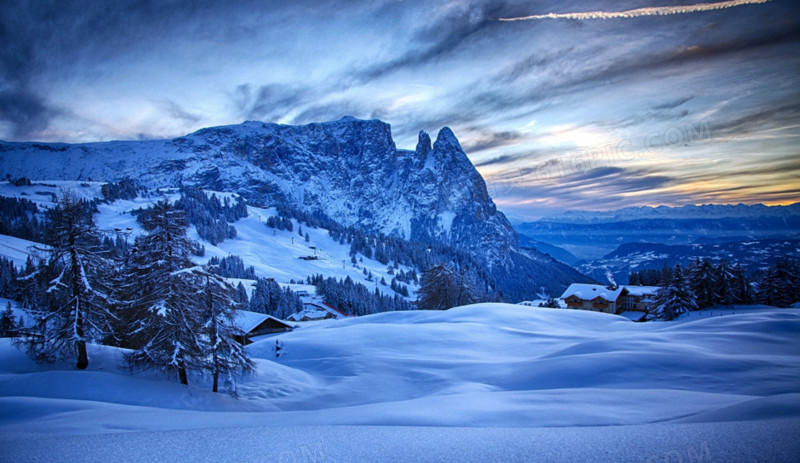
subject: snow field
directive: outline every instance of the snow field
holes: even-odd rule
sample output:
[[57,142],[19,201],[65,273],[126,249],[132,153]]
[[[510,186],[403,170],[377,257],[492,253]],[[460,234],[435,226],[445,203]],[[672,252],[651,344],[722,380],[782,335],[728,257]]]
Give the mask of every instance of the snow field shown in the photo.
[[[394,312],[306,325],[290,333],[264,337],[247,347],[259,366],[256,373],[239,381],[239,400],[209,392],[208,379],[193,377],[186,388],[156,372],[132,376],[120,365],[120,350],[93,345],[89,371],[75,371],[71,364],[36,365],[4,339],[0,341],[0,431],[0,444],[14,452],[14,461],[32,461],[48,452],[66,452],[64,461],[96,461],[127,448],[120,461],[151,461],[155,455],[174,461],[181,451],[201,461],[230,460],[223,455],[244,455],[240,446],[263,452],[263,460],[244,458],[239,461],[286,461],[276,449],[290,451],[322,441],[325,457],[298,461],[419,461],[426,453],[444,461],[528,461],[525,452],[537,452],[554,461],[638,461],[688,446],[711,445],[710,461],[738,461],[730,456],[768,457],[769,461],[783,461],[798,448],[800,413],[800,310],[766,308],[748,313],[678,322],[637,324],[617,316],[591,312],[535,308],[503,304],[479,304],[438,312]],[[273,349],[278,338],[284,351],[276,360]],[[769,441],[750,435],[755,432],[771,432]]]
[[[715,416],[716,421],[765,417],[757,412],[759,401],[770,410],[782,405],[790,416],[800,416],[800,310],[782,309],[674,324],[665,323],[635,324],[620,317],[590,312],[530,308],[501,304],[480,304],[439,312],[398,312],[313,324],[279,336],[264,337],[247,348],[258,363],[258,372],[239,383],[239,401],[203,391],[204,381],[197,377],[187,390],[154,374],[130,376],[120,367],[119,350],[95,345],[89,372],[72,371],[71,366],[37,367],[3,340],[3,375],[0,387],[5,402],[12,398],[85,401],[142,407],[141,413],[160,414],[166,409],[205,411],[259,410],[271,413],[250,415],[259,424],[338,424],[532,427],[630,425]],[[12,427],[49,432],[38,420],[11,420]],[[283,354],[277,360],[273,352],[276,338],[283,344]],[[718,416],[722,410],[729,410],[728,420]],[[86,418],[84,427],[100,418]]]

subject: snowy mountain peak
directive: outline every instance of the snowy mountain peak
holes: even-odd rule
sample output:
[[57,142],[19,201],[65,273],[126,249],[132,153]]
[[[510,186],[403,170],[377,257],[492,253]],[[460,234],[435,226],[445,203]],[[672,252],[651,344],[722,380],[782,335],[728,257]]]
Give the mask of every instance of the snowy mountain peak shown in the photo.
[[448,127],[443,127],[439,132],[436,140],[434,144],[434,148],[438,150],[443,151],[453,149],[457,151],[464,152],[460,144],[452,130]]
[[418,141],[415,152],[421,157],[425,157],[430,152],[432,148],[431,143],[431,139],[428,133],[422,130],[419,133]]

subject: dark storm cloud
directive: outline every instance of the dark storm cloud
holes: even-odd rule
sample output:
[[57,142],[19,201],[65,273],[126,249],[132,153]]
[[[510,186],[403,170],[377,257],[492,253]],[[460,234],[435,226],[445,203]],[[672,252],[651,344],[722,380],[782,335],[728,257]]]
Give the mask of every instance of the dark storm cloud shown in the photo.
[[600,167],[570,177],[570,179],[574,181],[580,181],[595,180],[607,177],[618,177],[622,174],[626,173],[625,169],[618,167]]
[[[740,117],[737,117],[727,121],[717,122],[711,125],[711,131],[714,137],[745,134],[760,130],[793,126],[800,123],[800,102],[794,101],[789,102],[778,102],[765,105],[755,111]],[[800,98],[800,92],[798,92],[796,97]]]
[[663,110],[667,110],[674,109],[681,106],[686,103],[692,100],[693,96],[689,96],[653,105],[651,108],[658,111]]
[[[553,69],[562,69],[556,74],[549,70],[550,76],[542,82],[523,88],[516,92],[510,91],[506,88],[491,85],[493,81],[508,79],[506,70],[498,72],[468,98],[468,106],[480,107],[483,111],[500,112],[516,108],[523,104],[529,104],[583,91],[612,83],[645,78],[655,72],[677,69],[714,59],[778,45],[796,45],[800,39],[800,26],[794,22],[786,22],[744,37],[716,39],[720,41],[693,46],[681,46],[663,50],[645,49],[636,54],[607,54],[608,60],[592,61],[591,57],[601,52],[606,47],[600,46],[582,50],[571,49],[569,57],[553,63]],[[511,66],[517,79],[522,77],[538,63],[535,58],[525,57]],[[655,109],[670,109],[668,104],[672,104],[676,108],[687,101],[680,100],[660,105]],[[583,66],[574,67],[574,63],[583,63]],[[796,63],[786,63],[797,68]]]
[[87,54],[91,54],[94,59],[108,57],[120,50],[162,34],[169,22],[184,17],[190,8],[180,3],[157,4],[148,2],[115,3],[112,7],[104,2],[52,1],[43,0],[32,2],[0,2],[0,83],[0,122],[11,124],[13,135],[19,139],[34,138],[48,127],[54,117],[63,113],[62,109],[53,107],[43,84],[50,73],[66,73]]
[[736,159],[712,171],[703,171],[683,174],[682,179],[686,181],[699,182],[712,182],[720,178],[741,179],[750,179],[757,177],[767,176],[773,179],[795,179],[800,178],[800,152],[782,156],[755,156]]
[[32,79],[37,73],[36,64],[37,58],[34,53],[34,47],[24,39],[24,35],[17,30],[19,18],[12,14],[13,9],[12,2],[4,2],[0,9],[0,45],[0,96],[0,121],[10,124],[13,137],[24,138],[36,133],[47,126],[55,111],[47,105],[45,97],[35,89]]
[[501,80],[507,82],[513,82],[527,75],[533,70],[544,69],[568,55],[575,50],[575,47],[571,47],[552,53],[538,51],[532,54],[527,57],[516,62],[503,71],[496,76]]
[[11,124],[13,134],[16,138],[25,139],[33,137],[42,130],[47,127],[51,118],[56,115],[59,111],[48,106],[41,95],[29,91],[22,86],[9,91],[0,91],[0,121],[5,121]]
[[195,123],[200,121],[201,117],[188,111],[177,103],[171,100],[167,100],[160,103],[163,110],[169,117],[190,123]]
[[306,102],[309,98],[313,98],[314,93],[311,89],[303,87],[291,87],[287,85],[272,84],[262,85],[255,89],[249,84],[242,84],[237,87],[230,97],[236,107],[237,111],[244,119],[253,120],[273,121],[282,118],[293,109]]
[[[124,1],[102,2],[79,0],[0,1],[0,105],[0,121],[10,124],[16,138],[25,139],[36,136],[48,127],[53,117],[63,113],[62,109],[53,107],[45,83],[76,72],[90,72],[96,75],[109,72],[120,62],[130,63],[150,58],[160,59],[167,63],[155,73],[171,72],[168,66],[184,67],[187,56],[182,44],[208,44],[207,49],[213,51],[216,44],[227,44],[251,40],[259,29],[273,26],[274,21],[290,22],[287,17],[330,7],[337,2],[292,2],[293,11],[287,11],[288,6],[282,2],[244,1],[225,3],[212,0],[174,1]],[[272,114],[268,107],[274,96],[266,95],[270,89],[260,87],[248,112],[251,116]],[[188,122],[198,122],[200,117],[175,106],[166,97],[160,105],[166,116]],[[277,98],[278,110],[287,97]]]
[[584,172],[569,174],[563,178],[565,191],[588,191],[590,195],[606,195],[612,192],[616,194],[650,190],[669,185],[674,179],[664,175],[657,175],[646,169],[630,169],[619,167],[600,167]]
[[484,133],[469,142],[462,143],[462,147],[466,153],[472,153],[494,148],[505,146],[516,143],[525,138],[524,135],[516,131],[501,131],[493,132],[484,130]]
[[460,47],[489,29],[499,30],[499,24],[491,18],[498,17],[502,12],[507,11],[507,6],[503,3],[495,3],[487,5],[472,5],[467,8],[451,12],[433,23],[423,26],[415,32],[409,46],[397,56],[385,61],[366,67],[354,75],[356,82],[365,82],[377,79],[402,69],[415,68],[454,54]]
[[496,165],[501,165],[508,164],[517,160],[523,157],[523,155],[502,155],[481,161],[474,164],[476,168],[489,166]]

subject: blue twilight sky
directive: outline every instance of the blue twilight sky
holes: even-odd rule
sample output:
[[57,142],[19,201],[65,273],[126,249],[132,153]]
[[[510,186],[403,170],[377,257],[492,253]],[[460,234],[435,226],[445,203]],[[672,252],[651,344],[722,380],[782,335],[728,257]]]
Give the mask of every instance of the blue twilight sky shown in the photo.
[[398,147],[413,149],[419,129],[434,133],[444,126],[452,127],[502,211],[520,218],[533,218],[567,209],[605,210],[635,205],[721,203],[792,203],[800,198],[800,3],[794,0],[689,1],[677,0],[565,1],[357,1],[353,0],[233,1],[113,1],[23,0],[0,3],[0,139],[77,142],[179,136],[203,127],[253,120],[294,124],[338,119],[345,115],[381,119],[391,124]]

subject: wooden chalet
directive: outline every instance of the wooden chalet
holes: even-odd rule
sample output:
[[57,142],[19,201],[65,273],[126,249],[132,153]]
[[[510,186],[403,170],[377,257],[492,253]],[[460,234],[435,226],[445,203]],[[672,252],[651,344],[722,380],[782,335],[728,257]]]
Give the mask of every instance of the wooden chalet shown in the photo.
[[235,340],[245,345],[251,343],[250,339],[257,336],[293,331],[294,327],[284,321],[269,315],[265,314],[247,311],[238,311],[235,318],[235,323],[245,334]]
[[623,304],[622,308],[626,311],[649,313],[655,308],[657,299],[657,294],[660,289],[658,286],[632,286],[629,285],[625,286],[627,293],[623,298]]
[[601,312],[615,314],[622,309],[623,299],[627,294],[625,287],[610,287],[601,285],[581,284],[571,284],[561,296],[568,308]]

